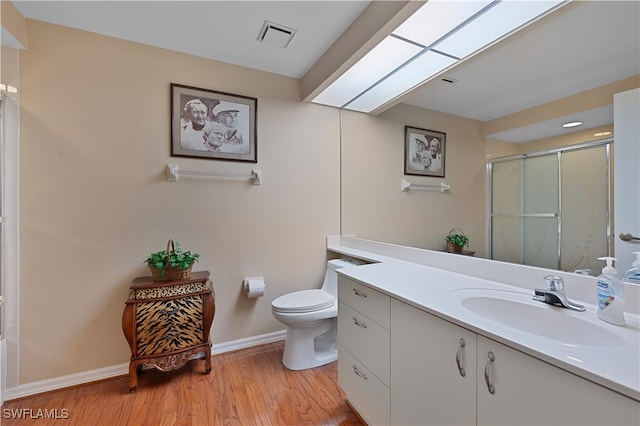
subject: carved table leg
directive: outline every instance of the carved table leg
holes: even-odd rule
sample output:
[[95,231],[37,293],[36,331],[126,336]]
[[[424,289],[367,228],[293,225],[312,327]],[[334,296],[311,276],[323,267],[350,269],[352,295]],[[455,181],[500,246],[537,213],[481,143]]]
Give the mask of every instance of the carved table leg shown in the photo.
[[211,349],[210,347],[206,347],[205,350],[205,374],[209,374],[210,373],[212,368],[211,363]]
[[134,362],[130,362],[129,369],[129,389],[130,393],[135,393],[137,389],[137,367],[138,367]]

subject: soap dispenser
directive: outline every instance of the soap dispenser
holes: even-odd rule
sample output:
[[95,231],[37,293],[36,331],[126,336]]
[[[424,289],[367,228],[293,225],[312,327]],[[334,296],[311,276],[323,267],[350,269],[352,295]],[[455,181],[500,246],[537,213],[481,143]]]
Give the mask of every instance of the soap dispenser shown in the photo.
[[633,252],[636,256],[636,260],[632,263],[632,267],[626,272],[624,276],[624,280],[636,283],[640,283],[640,251]]
[[602,273],[597,277],[597,297],[598,301],[597,312],[597,318],[614,325],[625,326],[624,309],[624,294],[623,285],[617,276],[617,271],[612,265],[613,261],[618,259],[611,257],[601,257],[597,260],[605,260],[608,264],[602,269]]

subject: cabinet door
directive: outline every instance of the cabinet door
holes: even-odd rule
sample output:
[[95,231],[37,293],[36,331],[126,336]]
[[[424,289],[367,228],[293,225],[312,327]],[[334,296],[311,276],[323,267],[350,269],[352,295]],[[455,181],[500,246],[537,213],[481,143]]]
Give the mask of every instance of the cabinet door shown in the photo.
[[476,383],[476,338],[474,333],[392,298],[391,305],[391,425],[475,425]]
[[341,345],[338,345],[338,381],[348,400],[362,418],[370,425],[389,425],[390,413],[389,415],[390,399],[389,389],[378,377]]
[[[477,425],[640,425],[640,403],[568,372],[489,339],[477,336]],[[490,393],[488,382],[493,388],[494,393]]]
[[390,352],[390,335],[389,331],[368,317],[351,308],[347,305],[339,301],[338,330],[338,342],[369,369],[384,383],[388,386],[390,381],[389,376]]

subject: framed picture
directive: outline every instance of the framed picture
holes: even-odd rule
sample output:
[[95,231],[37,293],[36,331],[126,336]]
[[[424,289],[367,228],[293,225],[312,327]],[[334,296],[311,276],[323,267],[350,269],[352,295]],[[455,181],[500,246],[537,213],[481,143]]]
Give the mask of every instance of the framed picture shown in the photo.
[[446,133],[406,126],[405,127],[405,140],[404,175],[413,175],[437,177],[445,177],[445,155]]
[[257,98],[243,96],[171,83],[171,156],[193,157],[217,160],[241,161],[257,163],[257,139],[256,134]]

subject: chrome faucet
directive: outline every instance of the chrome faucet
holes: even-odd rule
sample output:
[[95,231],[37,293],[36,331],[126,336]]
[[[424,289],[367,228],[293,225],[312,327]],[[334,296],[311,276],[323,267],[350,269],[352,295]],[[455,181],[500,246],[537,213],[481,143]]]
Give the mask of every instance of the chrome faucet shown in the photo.
[[577,311],[585,311],[585,307],[581,305],[569,301],[564,290],[564,283],[562,277],[552,275],[544,276],[547,285],[547,289],[535,289],[533,299],[539,301],[553,305],[558,306]]

